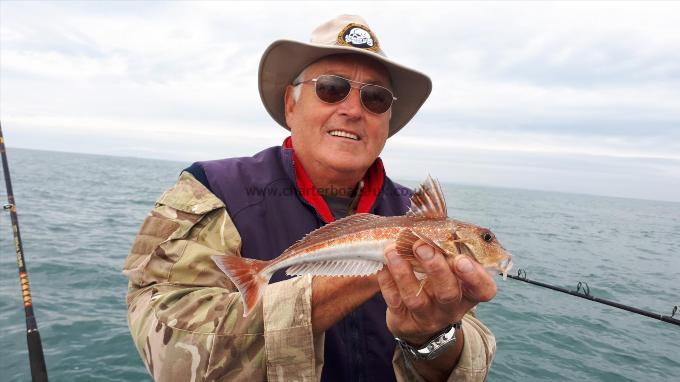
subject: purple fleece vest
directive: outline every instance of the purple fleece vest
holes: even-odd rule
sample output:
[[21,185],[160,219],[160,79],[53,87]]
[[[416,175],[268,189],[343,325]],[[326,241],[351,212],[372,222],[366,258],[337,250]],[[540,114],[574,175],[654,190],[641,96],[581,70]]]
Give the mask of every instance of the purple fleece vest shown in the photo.
[[[197,163],[205,172],[211,191],[226,204],[228,212],[242,239],[242,255],[249,258],[270,260],[280,255],[285,249],[311,231],[325,224],[314,208],[297,194],[297,184],[292,158],[292,150],[278,146],[269,148],[251,157],[233,158]],[[391,360],[395,346],[393,337],[386,327],[385,321],[386,305],[381,295],[377,294],[326,332],[322,381],[395,381]],[[411,191],[390,181],[386,176],[382,188],[371,211],[376,215],[388,216],[402,215],[408,210]],[[289,278],[281,271],[273,275],[272,282],[280,281]]]

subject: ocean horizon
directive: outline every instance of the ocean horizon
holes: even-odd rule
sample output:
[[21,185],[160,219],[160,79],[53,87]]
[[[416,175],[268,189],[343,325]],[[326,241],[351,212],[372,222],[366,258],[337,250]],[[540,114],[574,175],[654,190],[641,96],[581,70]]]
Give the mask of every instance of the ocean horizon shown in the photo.
[[[171,160],[48,151],[8,147],[8,155],[36,316],[41,333],[49,377],[55,381],[151,381],[133,344],[127,327],[125,299],[127,280],[120,270],[142,221],[162,192],[174,184],[181,170],[192,163]],[[666,315],[680,302],[680,202],[448,183],[442,183],[451,217],[491,228],[506,248],[514,255],[515,270],[523,269],[531,279],[575,290],[577,282],[588,282],[592,295]],[[677,349],[680,333],[676,326],[517,281],[497,278],[498,294],[494,300],[478,305],[477,315],[495,334],[498,346],[489,381],[622,381],[671,380],[680,376],[680,360]],[[1,381],[30,381],[23,310],[9,214],[0,214],[0,321],[4,329],[0,339]],[[394,179],[413,187],[419,180]],[[4,187],[0,193],[6,199]]]
[[[674,200],[655,198],[645,198],[626,196],[612,195],[601,193],[573,192],[562,190],[535,188],[510,187],[493,184],[483,184],[447,181],[442,183],[453,185],[483,188],[500,189],[524,191],[537,191],[541,192],[574,195],[623,199],[664,202],[673,203],[680,203],[680,199]],[[16,150],[37,151],[65,154],[84,155],[88,155],[104,157],[146,160],[167,162],[184,164],[184,168],[188,167],[191,163],[202,160],[220,159],[222,158],[212,158],[196,159],[192,161],[185,161],[174,159],[124,155],[118,155],[84,152],[41,149],[21,147],[7,147],[8,151]],[[394,180],[403,184],[413,186],[419,184],[427,175],[426,173],[421,180],[415,176],[407,177],[401,177]],[[437,174],[429,174],[435,178]],[[224,156],[225,159],[230,156]]]

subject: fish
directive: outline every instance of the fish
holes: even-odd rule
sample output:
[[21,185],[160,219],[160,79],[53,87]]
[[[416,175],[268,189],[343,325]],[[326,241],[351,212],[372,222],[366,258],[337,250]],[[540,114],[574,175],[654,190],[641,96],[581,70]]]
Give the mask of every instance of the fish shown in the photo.
[[500,243],[494,234],[487,228],[449,218],[443,192],[438,181],[428,175],[427,179],[416,189],[410,200],[410,208],[406,215],[387,217],[366,213],[355,214],[330,223],[311,232],[285,250],[282,254],[273,260],[265,261],[232,255],[211,256],[213,260],[239,290],[244,306],[244,318],[250,314],[263,296],[265,288],[274,273],[284,268],[288,276],[369,276],[381,270],[385,264],[384,249],[390,244],[396,242],[397,253],[411,263],[415,272],[424,273],[423,268],[413,252],[413,244],[419,239],[441,251],[452,267],[454,257],[460,254],[466,255],[478,262],[490,272],[501,272],[504,280],[512,266],[512,256]]

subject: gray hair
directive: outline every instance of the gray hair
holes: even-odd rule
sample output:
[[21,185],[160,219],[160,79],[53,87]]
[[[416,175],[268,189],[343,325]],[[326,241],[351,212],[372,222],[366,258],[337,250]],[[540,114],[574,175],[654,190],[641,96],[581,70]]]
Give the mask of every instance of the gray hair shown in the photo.
[[306,66],[293,81],[293,84],[298,84],[293,87],[293,91],[292,96],[295,103],[298,101],[301,93],[301,89],[302,81],[304,81],[304,76],[309,66]]

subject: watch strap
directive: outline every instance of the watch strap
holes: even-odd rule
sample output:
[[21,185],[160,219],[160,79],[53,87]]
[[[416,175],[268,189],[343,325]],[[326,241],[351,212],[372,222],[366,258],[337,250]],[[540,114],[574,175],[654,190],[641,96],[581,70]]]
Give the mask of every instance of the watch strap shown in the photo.
[[403,353],[411,359],[430,360],[435,358],[442,354],[447,348],[455,343],[456,339],[456,331],[460,329],[462,325],[459,321],[458,323],[451,324],[435,335],[427,342],[418,348],[412,346],[402,339],[395,337],[395,341],[397,342]]

